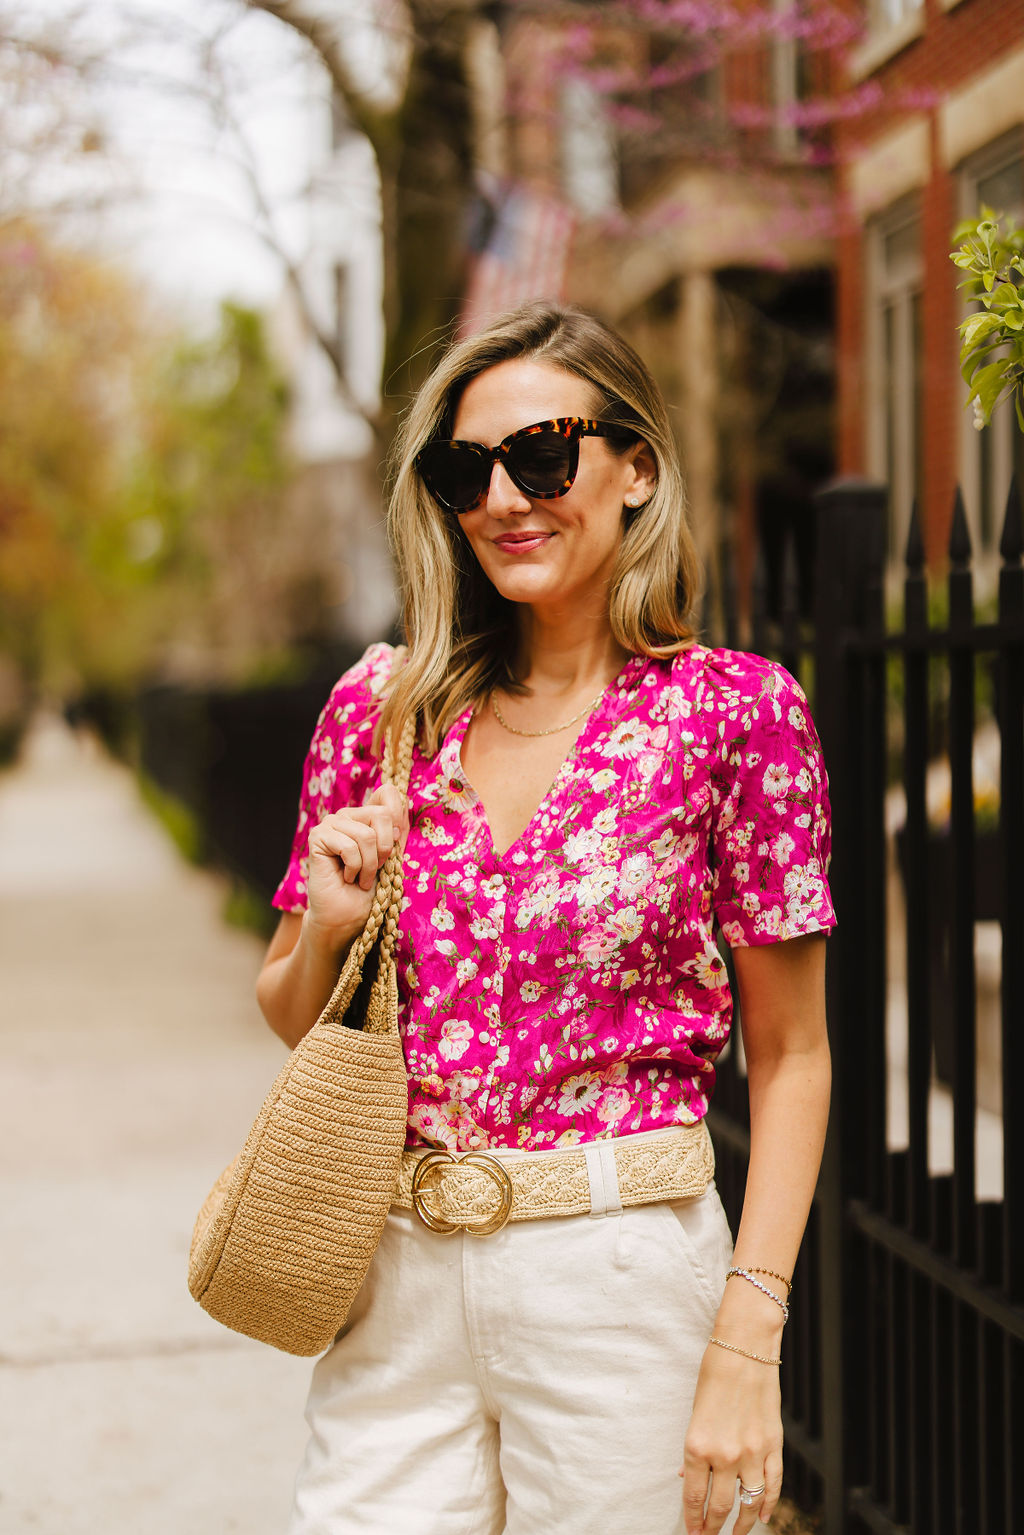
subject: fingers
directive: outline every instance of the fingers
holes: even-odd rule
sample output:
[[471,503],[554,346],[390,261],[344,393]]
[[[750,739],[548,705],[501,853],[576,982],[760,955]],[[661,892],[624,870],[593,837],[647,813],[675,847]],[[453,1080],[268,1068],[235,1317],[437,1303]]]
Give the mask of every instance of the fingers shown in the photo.
[[[743,1488],[754,1490],[768,1485],[763,1458],[759,1469],[755,1469],[757,1462],[748,1458],[741,1466],[739,1473],[739,1484],[736,1490],[742,1495]],[[741,1502],[739,1514],[734,1529],[734,1535],[746,1535],[754,1526],[759,1517],[763,1495],[759,1495],[750,1503]]]
[[383,865],[402,831],[390,808],[371,805],[336,812],[327,817],[309,834],[308,847],[310,857],[329,857],[341,861],[343,882],[354,884],[367,891],[372,888],[379,868]]
[[704,1458],[687,1453],[684,1462],[684,1519],[687,1535],[718,1535],[733,1510],[740,1484],[753,1490],[764,1486],[766,1491],[751,1504],[741,1504],[732,1535],[747,1535],[758,1519],[767,1524],[781,1494],[783,1465],[781,1453],[773,1451],[762,1461],[760,1470],[755,1470],[753,1462],[748,1461],[745,1468],[720,1466],[714,1470]]
[[[702,1530],[704,1535],[718,1535],[732,1511],[735,1501],[737,1489],[736,1472],[713,1468],[711,1476],[711,1490],[706,1514]],[[743,1524],[743,1517],[749,1510],[743,1509],[735,1527],[735,1535],[743,1535],[750,1527],[750,1523]]]
[[685,1527],[689,1535],[702,1535],[704,1527],[704,1512],[708,1494],[711,1474],[708,1460],[687,1448],[684,1455],[684,1491],[683,1502]]
[[772,1451],[766,1456],[763,1478],[766,1484],[766,1492],[759,1509],[759,1517],[766,1525],[774,1512],[781,1494],[783,1478],[783,1457],[781,1451]]
[[333,817],[317,826],[309,836],[308,851],[311,860],[326,857],[342,864],[342,878],[345,884],[359,884],[362,889],[369,891],[376,876],[378,865],[376,836],[369,826],[347,821],[344,828],[335,823]]
[[[688,1470],[684,1473],[684,1522],[688,1535],[717,1535],[733,1510],[736,1491],[736,1476],[721,1470],[711,1471],[706,1466],[695,1472]],[[752,1519],[743,1525],[742,1514],[735,1527],[735,1535],[750,1529]]]
[[370,806],[380,806],[389,812],[394,823],[403,835],[408,833],[409,823],[408,799],[392,784],[380,786],[370,797]]

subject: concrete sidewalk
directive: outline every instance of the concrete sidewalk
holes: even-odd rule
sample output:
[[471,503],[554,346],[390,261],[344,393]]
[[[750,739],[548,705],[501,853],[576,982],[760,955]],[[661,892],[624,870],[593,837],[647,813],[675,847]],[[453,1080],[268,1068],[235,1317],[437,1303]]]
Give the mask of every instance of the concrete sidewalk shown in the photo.
[[306,1438],[302,1409],[311,1366],[231,1334],[207,1318],[186,1292],[185,1261],[194,1213],[218,1170],[232,1157],[285,1054],[260,1017],[252,990],[263,946],[221,922],[222,887],[214,877],[187,867],[139,801],[130,774],[54,719],[35,727],[20,766],[0,779],[0,1025],[3,1067],[0,1112],[0,1535],[280,1535],[286,1523],[292,1480]]

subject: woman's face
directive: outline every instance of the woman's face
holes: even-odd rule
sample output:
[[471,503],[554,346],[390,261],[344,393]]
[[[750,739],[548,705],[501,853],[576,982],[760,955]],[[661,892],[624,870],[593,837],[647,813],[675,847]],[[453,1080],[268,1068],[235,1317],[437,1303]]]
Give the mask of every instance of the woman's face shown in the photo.
[[[554,499],[532,499],[516,487],[500,463],[493,465],[488,493],[476,508],[459,516],[460,525],[486,575],[505,598],[541,609],[573,607],[595,594],[606,603],[607,585],[621,539],[624,523],[623,508],[631,496],[643,504],[654,490],[655,460],[645,443],[615,455],[606,439],[585,436],[579,442],[579,466],[573,485],[564,496]],[[596,395],[582,379],[558,368],[525,358],[495,365],[472,380],[463,392],[453,424],[453,437],[495,447],[516,430],[551,418],[596,415]]]

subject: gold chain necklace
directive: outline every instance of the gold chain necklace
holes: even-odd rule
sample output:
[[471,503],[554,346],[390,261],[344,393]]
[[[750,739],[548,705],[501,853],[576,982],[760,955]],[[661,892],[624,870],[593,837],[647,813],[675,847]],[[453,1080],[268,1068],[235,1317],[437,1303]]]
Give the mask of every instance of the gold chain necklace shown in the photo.
[[568,721],[545,730],[533,731],[522,730],[512,726],[504,719],[498,707],[496,696],[493,692],[491,698],[493,711],[498,721],[507,731],[521,736],[538,737],[560,732],[578,721],[598,704],[607,689],[603,689],[596,697]]

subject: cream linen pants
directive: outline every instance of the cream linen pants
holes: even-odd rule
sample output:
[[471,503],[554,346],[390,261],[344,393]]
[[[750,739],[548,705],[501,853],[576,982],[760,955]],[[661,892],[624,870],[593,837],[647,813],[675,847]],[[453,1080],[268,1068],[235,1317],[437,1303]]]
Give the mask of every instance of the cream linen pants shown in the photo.
[[[591,1164],[592,1214],[511,1223],[489,1236],[433,1234],[413,1213],[392,1209],[369,1273],[342,1332],[315,1367],[307,1409],[311,1438],[299,1473],[289,1535],[684,1535],[680,1469],[697,1376],[730,1263],[733,1240],[715,1186],[694,1198],[623,1209]],[[739,1501],[723,1529],[733,1531]]]

